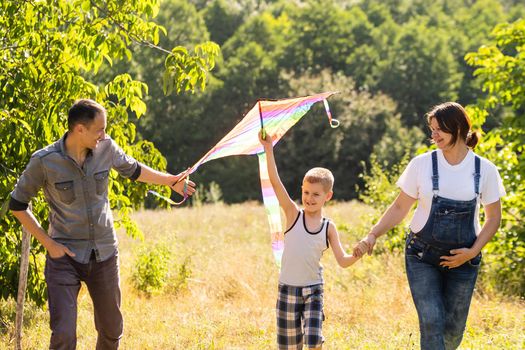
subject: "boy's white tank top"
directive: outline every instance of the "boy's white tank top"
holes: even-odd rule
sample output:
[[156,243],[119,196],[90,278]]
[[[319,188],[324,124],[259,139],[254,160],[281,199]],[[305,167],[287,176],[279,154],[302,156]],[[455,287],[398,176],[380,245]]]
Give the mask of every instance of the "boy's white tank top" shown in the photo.
[[321,228],[317,231],[313,232],[307,230],[303,210],[301,210],[298,215],[294,223],[289,230],[285,232],[284,239],[284,250],[282,258],[279,283],[298,287],[314,285],[323,283],[323,269],[320,260],[323,253],[328,247],[328,240],[327,235],[329,220],[323,217]]

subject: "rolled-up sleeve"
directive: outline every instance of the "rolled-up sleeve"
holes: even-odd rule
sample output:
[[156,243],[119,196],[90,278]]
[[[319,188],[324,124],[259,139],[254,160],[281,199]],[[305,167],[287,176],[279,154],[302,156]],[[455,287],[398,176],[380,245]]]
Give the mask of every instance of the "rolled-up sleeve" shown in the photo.
[[32,198],[36,196],[38,192],[44,183],[44,173],[40,157],[36,156],[33,156],[17,182],[14,189],[11,193],[11,200],[9,206],[10,209],[16,211],[28,209],[27,207]]
[[112,166],[122,177],[133,179],[131,180],[136,180],[140,174],[140,166],[139,162],[132,157],[128,155],[112,140],[113,156],[112,162]]

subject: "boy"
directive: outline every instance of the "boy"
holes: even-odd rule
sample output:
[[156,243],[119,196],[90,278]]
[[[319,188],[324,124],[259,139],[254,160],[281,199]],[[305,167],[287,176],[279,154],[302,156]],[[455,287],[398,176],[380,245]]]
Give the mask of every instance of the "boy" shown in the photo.
[[322,216],[322,209],[325,203],[332,198],[332,190],[334,178],[331,172],[324,168],[312,168],[305,175],[302,186],[302,209],[290,198],[279,177],[273,152],[272,136],[268,134],[263,141],[260,133],[259,138],[267,155],[267,161],[269,177],[281,207],[284,211],[286,216],[286,229],[284,239],[284,249],[281,270],[279,278],[279,288],[276,308],[277,316],[277,341],[279,349],[302,349],[303,344],[310,349],[321,349],[324,339],[322,335],[323,309],[323,279],[320,259],[324,250],[331,246],[338,264],[343,267],[348,267],[360,258],[346,254],[342,247],[335,224]]

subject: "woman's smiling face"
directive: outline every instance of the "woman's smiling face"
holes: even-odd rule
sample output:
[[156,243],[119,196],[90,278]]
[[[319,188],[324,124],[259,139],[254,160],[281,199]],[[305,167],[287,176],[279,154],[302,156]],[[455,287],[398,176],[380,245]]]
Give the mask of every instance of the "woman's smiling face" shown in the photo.
[[431,138],[438,148],[442,150],[453,146],[451,143],[452,138],[452,134],[446,132],[441,129],[436,118],[432,118],[429,126],[431,133]]

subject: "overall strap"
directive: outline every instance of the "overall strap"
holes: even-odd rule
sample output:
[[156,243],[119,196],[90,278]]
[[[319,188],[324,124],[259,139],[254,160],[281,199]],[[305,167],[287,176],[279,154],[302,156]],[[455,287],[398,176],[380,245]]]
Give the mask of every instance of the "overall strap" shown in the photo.
[[432,158],[432,189],[434,193],[434,197],[436,197],[438,193],[439,189],[439,181],[438,168],[437,151],[433,151],[431,154]]
[[477,156],[475,156],[475,167],[474,180],[475,192],[476,196],[479,196],[480,177],[480,158]]

